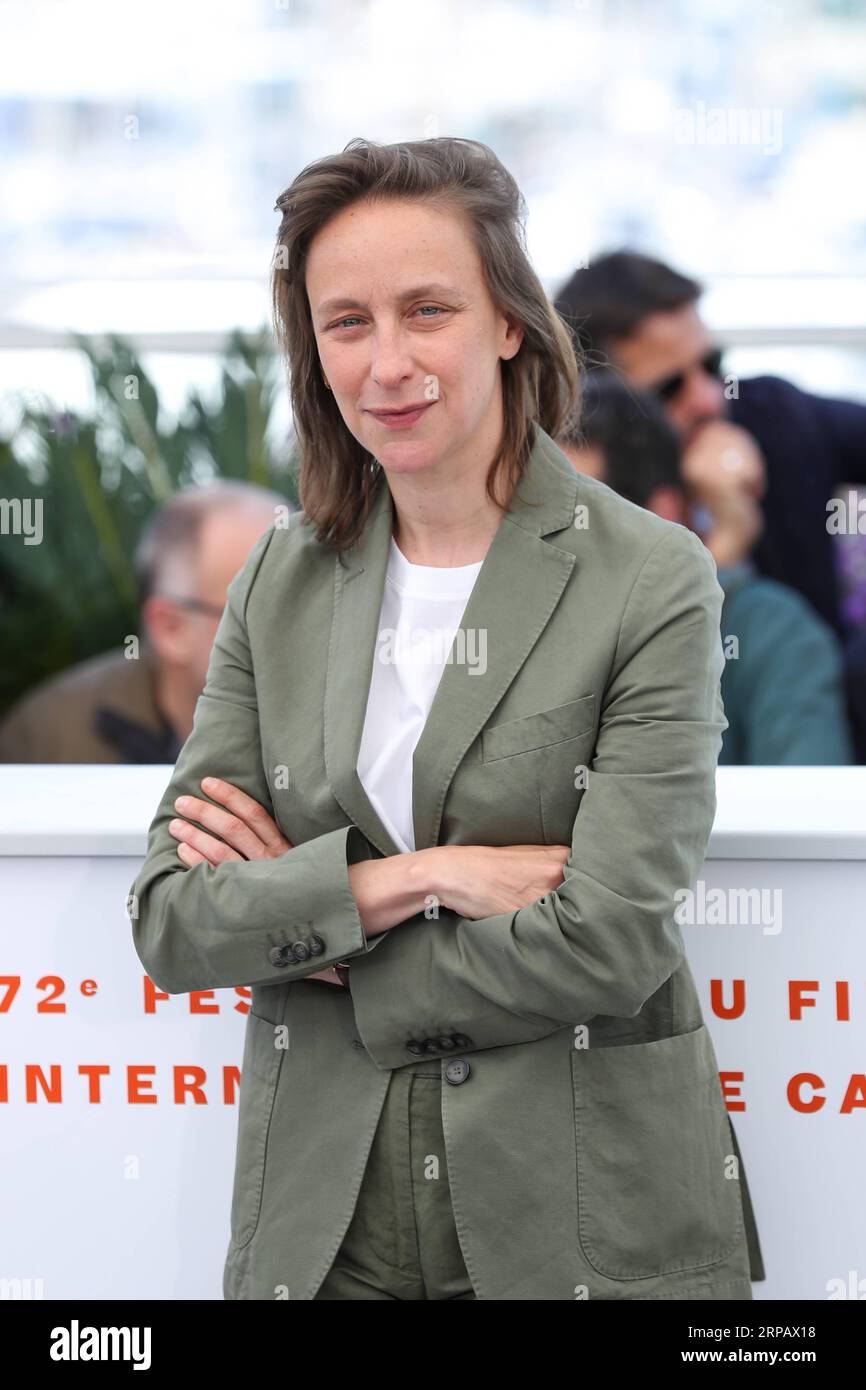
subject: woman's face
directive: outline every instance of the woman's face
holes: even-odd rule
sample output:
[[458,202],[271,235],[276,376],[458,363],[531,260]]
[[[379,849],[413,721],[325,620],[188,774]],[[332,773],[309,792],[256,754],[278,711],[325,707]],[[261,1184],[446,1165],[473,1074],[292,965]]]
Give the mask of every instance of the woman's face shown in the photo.
[[[522,342],[523,330],[497,310],[485,283],[482,266],[463,218],[449,211],[435,210],[420,202],[401,200],[368,205],[356,204],[335,215],[315,236],[308,251],[306,285],[322,369],[347,428],[387,472],[419,472],[446,461],[460,470],[474,466],[485,473],[499,442],[502,420],[500,360],[514,357]],[[418,408],[402,416],[395,414],[409,406]]]

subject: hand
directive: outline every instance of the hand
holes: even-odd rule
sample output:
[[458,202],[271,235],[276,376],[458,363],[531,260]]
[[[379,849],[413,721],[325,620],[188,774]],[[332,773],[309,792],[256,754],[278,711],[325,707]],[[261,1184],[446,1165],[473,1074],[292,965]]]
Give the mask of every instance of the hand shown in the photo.
[[[228,809],[223,810],[210,801],[190,796],[178,798],[174,804],[182,816],[168,824],[169,831],[178,841],[178,856],[190,867],[203,862],[216,866],[229,860],[247,860],[276,858],[295,847],[284,836],[265,808],[240,789],[220,779],[208,777],[201,780],[202,791]],[[332,966],[324,970],[302,977],[306,979],[319,979],[344,988]],[[219,839],[188,823],[184,816],[209,827],[224,838]]]
[[303,980],[321,980],[341,988],[345,988],[343,982],[337,974],[334,967],[329,967],[318,972],[304,976]]
[[[293,848],[265,808],[240,789],[218,778],[203,778],[201,785],[207,796],[228,809],[224,810],[210,801],[191,796],[177,797],[175,807],[181,814],[181,818],[169,822],[168,831],[179,840],[178,855],[190,867],[206,861],[215,866],[228,860],[276,858]],[[197,821],[215,831],[221,840],[188,823],[186,818]]]
[[569,846],[529,844],[500,847],[474,846],[438,846],[437,877],[436,895],[443,906],[465,918],[478,919],[516,910],[529,905],[560,886],[564,879],[563,866],[572,850]]
[[764,522],[760,501],[767,485],[764,461],[756,442],[749,433],[727,420],[710,421],[700,429],[682,459],[682,474],[692,502],[697,501],[707,508],[713,521],[708,532],[702,533],[702,539],[713,556],[718,567],[732,565],[749,554],[762,533]]
[[766,466],[758,444],[749,432],[727,420],[712,420],[702,426],[684,452],[681,462],[681,470],[684,481],[694,496],[712,510],[718,507],[723,508],[731,498],[746,496],[757,503],[766,491]]

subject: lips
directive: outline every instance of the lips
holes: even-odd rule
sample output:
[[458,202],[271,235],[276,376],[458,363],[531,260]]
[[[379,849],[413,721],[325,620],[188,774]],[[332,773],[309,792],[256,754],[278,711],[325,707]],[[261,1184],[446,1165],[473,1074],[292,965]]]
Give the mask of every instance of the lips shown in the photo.
[[368,411],[378,422],[389,428],[410,428],[435,402],[427,401],[397,409],[385,411],[375,410]]

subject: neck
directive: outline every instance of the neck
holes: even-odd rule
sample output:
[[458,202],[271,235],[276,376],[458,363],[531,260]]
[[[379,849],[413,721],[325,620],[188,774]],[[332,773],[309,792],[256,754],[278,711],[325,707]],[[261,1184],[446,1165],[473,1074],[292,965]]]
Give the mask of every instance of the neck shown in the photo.
[[389,472],[388,480],[394,507],[394,540],[407,560],[412,563],[437,567],[455,567],[483,561],[502,518],[504,508],[491,501],[486,489],[486,479],[495,449],[478,447],[469,457],[441,460],[430,468],[414,473]]

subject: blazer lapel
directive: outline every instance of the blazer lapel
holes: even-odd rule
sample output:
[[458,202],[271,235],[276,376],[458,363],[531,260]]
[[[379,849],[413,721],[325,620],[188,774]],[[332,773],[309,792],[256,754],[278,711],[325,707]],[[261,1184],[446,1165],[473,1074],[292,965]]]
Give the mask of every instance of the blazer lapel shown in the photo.
[[356,770],[378,640],[379,618],[387,568],[389,541],[392,531],[392,502],[387,480],[383,475],[361,540],[342,556],[335,556],[335,584],[333,618],[329,648],[325,698],[324,747],[326,771],[331,790],[348,817],[383,854],[390,855],[400,852],[369,800]]
[[[482,564],[413,757],[413,814],[416,850],[436,845],[445,798],[457,767],[503,697],[546,626],[577,561],[574,555],[547,542],[543,537],[573,526],[580,478],[548,435],[536,426],[536,440],[525,471]],[[399,852],[365,793],[356,768],[378,640],[378,627],[393,521],[391,493],[384,475],[361,541],[341,558],[335,556],[335,593],[325,701],[325,763],[331,790],[347,815],[383,854]]]

